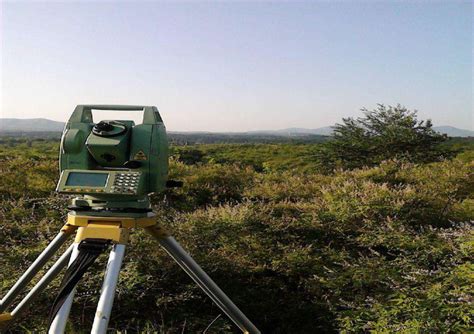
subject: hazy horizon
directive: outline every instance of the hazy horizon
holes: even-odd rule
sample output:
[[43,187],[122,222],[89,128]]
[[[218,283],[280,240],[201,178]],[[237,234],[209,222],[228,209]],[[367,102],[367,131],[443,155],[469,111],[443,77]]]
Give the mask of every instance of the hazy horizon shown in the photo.
[[420,119],[432,119],[435,126],[452,126],[473,131],[472,44],[472,2],[432,3],[382,2],[340,3],[318,2],[296,3],[169,3],[159,2],[127,3],[25,3],[1,2],[1,105],[0,118],[44,118],[65,122],[77,104],[130,104],[157,105],[168,128],[173,131],[192,131],[231,132],[293,128],[317,128],[334,125],[344,117],[361,116],[360,108],[373,109],[378,102],[393,106],[399,103],[410,109],[416,109]]

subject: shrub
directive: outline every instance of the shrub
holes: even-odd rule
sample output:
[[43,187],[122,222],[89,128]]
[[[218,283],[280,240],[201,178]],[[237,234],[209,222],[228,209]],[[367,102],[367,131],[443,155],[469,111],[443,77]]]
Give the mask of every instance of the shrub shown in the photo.
[[412,112],[399,105],[395,107],[379,105],[375,110],[362,109],[366,116],[359,118],[343,118],[343,124],[337,124],[334,128],[333,139],[321,145],[320,151],[316,154],[323,170],[331,171],[336,168],[352,169],[367,166],[374,166],[388,159],[400,159],[412,162],[422,163],[437,161],[452,157],[455,152],[440,144],[447,140],[447,136],[438,133],[433,130],[431,121],[418,121],[416,111]]

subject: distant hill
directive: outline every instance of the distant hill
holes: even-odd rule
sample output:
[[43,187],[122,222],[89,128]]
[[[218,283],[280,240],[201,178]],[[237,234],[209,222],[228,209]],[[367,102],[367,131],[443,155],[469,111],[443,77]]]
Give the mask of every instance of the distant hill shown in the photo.
[[[314,135],[319,135],[328,136],[332,135],[333,129],[329,126],[325,127],[317,128],[314,129],[300,128],[290,128],[277,130],[273,130],[253,131],[248,133],[255,133],[273,135],[291,136]],[[438,132],[446,134],[451,137],[474,137],[474,131],[469,130],[465,129],[460,129],[455,127],[449,126],[436,126],[432,128]]]
[[[203,131],[191,132],[171,131],[169,133],[181,136],[188,135],[195,137],[200,135],[205,137],[220,136],[228,136],[233,138],[237,137],[241,139],[246,136],[253,137],[293,137],[300,138],[308,136],[328,136],[332,135],[332,128],[329,126],[311,129],[309,128],[288,128],[276,130],[262,130],[243,132],[207,132]],[[65,123],[42,118],[28,119],[2,118],[0,121],[0,132],[19,132],[24,134],[30,132],[62,132]],[[449,136],[454,137],[474,137],[474,131],[448,126],[438,126],[432,128],[441,133],[445,133]]]
[[0,132],[62,132],[64,127],[64,123],[42,118],[28,119],[2,118],[0,121]]
[[[287,136],[315,135],[326,136],[332,136],[332,127],[326,125],[325,127],[313,129],[297,128],[292,128],[277,130],[273,130],[253,131],[249,133],[260,133],[276,135]],[[438,132],[447,134],[450,137],[474,137],[474,131],[464,129],[460,129],[453,126],[449,126],[434,126],[433,129]]]
[[313,135],[317,135],[328,136],[332,135],[332,128],[329,126],[325,127],[317,128],[314,129],[300,128],[288,128],[277,130],[264,130],[250,131],[246,133],[253,134],[264,134],[271,135],[290,136]]
[[438,127],[433,127],[433,129],[440,133],[442,133],[446,134],[451,137],[474,137],[474,131],[464,129],[460,129],[455,127],[449,126],[436,126]]

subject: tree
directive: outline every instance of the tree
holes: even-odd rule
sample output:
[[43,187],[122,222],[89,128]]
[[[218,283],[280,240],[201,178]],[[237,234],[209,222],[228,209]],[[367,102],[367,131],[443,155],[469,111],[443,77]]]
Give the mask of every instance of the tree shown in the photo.
[[431,120],[417,120],[417,111],[411,111],[400,105],[393,107],[380,104],[373,110],[362,109],[365,117],[357,118],[343,118],[343,123],[334,125],[334,138],[323,144],[317,155],[323,169],[328,171],[337,168],[351,169],[376,165],[385,160],[396,159],[418,163],[439,161],[453,156],[454,152],[439,144],[446,141],[448,137],[433,130]]

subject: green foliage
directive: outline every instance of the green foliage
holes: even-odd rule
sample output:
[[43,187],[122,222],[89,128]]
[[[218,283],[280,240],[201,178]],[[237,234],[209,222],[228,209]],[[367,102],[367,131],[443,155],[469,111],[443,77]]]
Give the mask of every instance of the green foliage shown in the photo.
[[431,121],[418,121],[416,111],[412,112],[399,105],[395,107],[379,105],[375,110],[362,109],[366,115],[361,118],[343,118],[343,124],[337,124],[334,128],[334,138],[323,145],[317,155],[323,167],[327,170],[338,168],[351,169],[366,166],[374,166],[387,159],[397,159],[420,163],[439,161],[453,156],[454,152],[440,145],[447,140],[447,136],[439,134],[433,130]]
[[[462,159],[420,164],[398,160],[388,160],[376,166],[344,171],[339,170],[330,175],[318,173],[312,160],[317,145],[210,145],[174,148],[175,155],[170,164],[171,178],[184,180],[184,187],[153,196],[153,204],[160,221],[256,324],[265,333],[331,333],[335,332],[410,333],[468,332],[474,325],[472,308],[474,283],[472,259],[474,255],[474,162],[466,157],[469,151],[461,153]],[[52,193],[57,178],[56,143],[33,141],[31,149],[24,146],[2,147],[0,153],[0,239],[1,295],[5,293],[62,225],[66,212],[66,200]],[[143,231],[133,231],[123,266],[110,326],[118,331],[172,333],[201,333],[221,312]],[[68,331],[83,332],[90,329],[106,260],[103,256],[80,284]],[[12,332],[43,332],[46,327],[46,316],[57,291],[57,279]],[[236,328],[222,315],[210,327],[207,333],[236,333]],[[183,160],[185,150],[190,150],[191,160]]]
[[185,211],[193,210],[200,207],[219,205],[221,203],[234,203],[242,200],[244,190],[252,181],[254,172],[250,167],[241,168],[236,165],[224,165],[212,163],[201,165],[188,165],[173,159],[170,162],[170,179],[185,180],[183,187],[155,195],[152,199],[153,204],[164,200],[169,205],[177,209]]
[[286,170],[313,171],[317,168],[317,164],[312,157],[318,149],[318,145],[302,144],[224,144],[212,145],[180,146],[172,148],[172,152],[179,161],[188,164],[211,163],[228,164],[232,164],[240,166],[249,166],[258,172],[282,171]]

